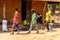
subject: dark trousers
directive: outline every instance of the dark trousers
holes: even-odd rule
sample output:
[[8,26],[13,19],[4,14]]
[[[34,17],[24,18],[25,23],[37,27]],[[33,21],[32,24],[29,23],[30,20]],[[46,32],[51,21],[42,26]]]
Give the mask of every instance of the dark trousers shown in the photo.
[[47,29],[49,32],[49,27],[47,25]]
[[19,29],[18,24],[13,23],[12,28],[12,34],[14,34],[14,29],[18,29],[17,30],[19,34]]

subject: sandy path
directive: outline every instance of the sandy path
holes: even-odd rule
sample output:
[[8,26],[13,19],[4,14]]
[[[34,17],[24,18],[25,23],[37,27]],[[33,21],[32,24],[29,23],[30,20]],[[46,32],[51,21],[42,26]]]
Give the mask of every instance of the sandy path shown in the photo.
[[19,35],[16,34],[16,31],[14,35],[10,35],[10,31],[9,33],[0,33],[0,40],[60,40],[60,28],[57,28],[53,30],[57,30],[53,32],[46,32],[46,30],[39,30],[40,32],[40,34],[36,34],[36,31],[32,31],[31,34],[26,34],[27,31],[21,31]]

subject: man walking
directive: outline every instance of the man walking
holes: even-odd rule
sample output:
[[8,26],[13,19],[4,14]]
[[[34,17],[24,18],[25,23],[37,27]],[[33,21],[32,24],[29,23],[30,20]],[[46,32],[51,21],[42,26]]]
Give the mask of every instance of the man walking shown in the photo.
[[18,32],[19,35],[19,26],[18,28],[19,20],[19,16],[18,7],[17,9],[16,7],[15,12],[13,20],[12,30],[12,34],[14,34],[14,28],[16,28]]
[[36,14],[34,9],[31,10],[32,14],[32,18],[29,31],[28,33],[30,33],[33,28],[36,28],[38,34],[39,32],[37,26],[37,14]]
[[51,12],[52,11],[47,10],[46,15],[46,20],[47,24],[46,28],[47,26],[47,31],[49,31],[49,29],[48,25],[50,20]]

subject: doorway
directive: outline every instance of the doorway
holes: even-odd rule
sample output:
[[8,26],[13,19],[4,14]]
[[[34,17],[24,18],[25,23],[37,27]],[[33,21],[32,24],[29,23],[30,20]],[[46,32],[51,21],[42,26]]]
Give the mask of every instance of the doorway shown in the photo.
[[26,18],[26,1],[22,0],[22,12],[21,16],[22,14],[21,18],[22,16],[22,20],[23,22]]

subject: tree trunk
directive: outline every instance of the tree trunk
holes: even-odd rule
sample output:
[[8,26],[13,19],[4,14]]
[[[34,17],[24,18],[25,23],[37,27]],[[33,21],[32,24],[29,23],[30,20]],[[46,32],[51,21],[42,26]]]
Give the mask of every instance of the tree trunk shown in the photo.
[[52,15],[54,15],[55,14],[56,4],[52,4]]

